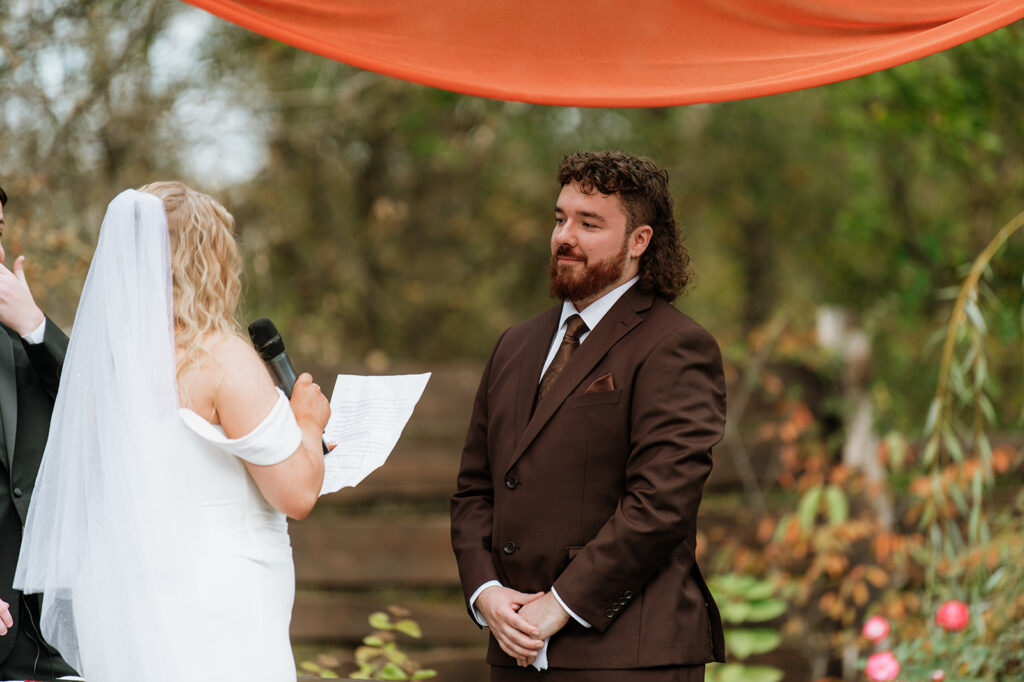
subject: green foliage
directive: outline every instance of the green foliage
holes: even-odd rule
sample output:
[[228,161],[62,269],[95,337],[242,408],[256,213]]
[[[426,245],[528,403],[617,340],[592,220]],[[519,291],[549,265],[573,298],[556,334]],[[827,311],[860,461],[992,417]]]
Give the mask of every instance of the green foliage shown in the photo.
[[[717,576],[707,582],[726,624],[739,625],[772,621],[783,615],[787,609],[787,602],[778,596],[780,591],[775,583],[748,575],[731,573]],[[778,629],[763,627],[731,627],[726,629],[725,638],[729,657],[743,661],[754,655],[771,652],[781,644],[782,637]],[[776,682],[782,678],[782,671],[771,666],[742,663],[710,664],[705,678],[710,682],[729,682],[734,680],[749,682]]]
[[781,634],[776,630],[764,628],[748,629],[733,628],[728,631],[728,645],[733,656],[743,661],[752,655],[766,653],[775,649],[781,644],[782,638]]
[[437,671],[422,668],[400,649],[396,640],[396,632],[417,639],[423,636],[419,624],[408,617],[408,611],[391,605],[387,612],[374,612],[368,618],[368,622],[375,631],[363,639],[363,645],[356,649],[355,658],[358,669],[350,675],[348,679],[379,680],[416,680],[432,678],[437,675]]
[[304,661],[299,664],[300,672],[313,676],[325,679],[340,679],[340,676],[329,667],[313,661]]
[[[1024,628],[1024,569],[1019,558],[1024,555],[1024,495],[1019,494],[1013,504],[994,513],[986,510],[997,471],[1011,468],[1007,457],[998,463],[987,432],[998,425],[991,400],[995,381],[989,373],[989,327],[979,302],[984,294],[989,303],[999,304],[994,292],[985,286],[994,258],[1010,237],[1024,227],[1023,211],[998,232],[975,259],[958,292],[946,331],[937,387],[924,427],[928,439],[921,458],[918,485],[912,487],[918,502],[911,509],[929,542],[915,558],[924,573],[922,610],[912,610],[894,629],[897,643],[893,650],[909,679],[926,678],[935,669],[945,670],[947,679],[992,681],[1024,678]],[[955,598],[970,605],[970,623],[960,632],[945,632],[930,616],[939,602]]]
[[[992,682],[1024,678],[1024,564],[1019,560],[1024,554],[1024,495],[1018,495],[1013,505],[992,518],[993,535],[990,547],[977,548],[960,556],[947,567],[929,602],[932,608],[923,612],[912,612],[893,626],[893,653],[901,662],[905,679],[929,679],[932,670],[943,669],[948,679]],[[950,598],[964,599],[971,608],[971,621],[961,632],[946,632],[936,625],[932,614],[935,604]],[[987,580],[976,580],[979,564],[986,566]]]
[[726,663],[724,664],[713,664],[709,666],[705,678],[707,682],[778,682],[783,678],[784,672],[771,666]]
[[[801,528],[806,535],[812,533],[818,525],[820,516],[824,515],[826,526],[841,526],[849,520],[850,504],[846,493],[840,485],[831,484],[827,485],[812,485],[799,499],[794,514]],[[790,516],[784,515],[777,526],[775,540],[780,542],[787,529],[787,523]]]
[[[938,578],[935,568],[941,559],[954,560],[969,548],[988,545],[991,530],[983,511],[986,491],[994,482],[993,453],[987,433],[996,423],[996,413],[992,406],[993,378],[989,373],[989,329],[979,303],[982,293],[987,291],[989,300],[998,304],[998,300],[985,285],[994,258],[1012,236],[1024,226],[1024,211],[998,231],[974,261],[960,289],[950,316],[939,371],[938,387],[928,412],[925,428],[928,439],[923,458],[924,472],[932,482],[920,503],[920,524],[931,541],[932,560],[929,564],[928,589],[935,589]],[[976,582],[987,580],[987,571],[979,563]]]

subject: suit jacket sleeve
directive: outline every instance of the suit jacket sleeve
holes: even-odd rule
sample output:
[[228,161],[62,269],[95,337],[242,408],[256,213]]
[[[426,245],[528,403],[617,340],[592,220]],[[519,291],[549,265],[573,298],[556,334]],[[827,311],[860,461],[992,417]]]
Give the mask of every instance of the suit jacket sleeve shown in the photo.
[[568,606],[600,631],[607,629],[615,617],[609,606],[640,592],[653,575],[667,564],[672,553],[695,532],[695,521],[705,482],[712,468],[711,448],[723,438],[725,419],[725,388],[720,352],[714,339],[701,327],[689,326],[662,339],[639,368],[633,389],[630,446],[626,475],[626,489],[614,513],[555,581],[555,589]]
[[61,371],[68,344],[68,338],[53,321],[46,318],[43,342],[37,344],[22,343],[35,371],[43,387],[51,399],[55,398],[58,389]]
[[493,525],[493,484],[488,452],[488,387],[495,356],[505,334],[496,343],[485,369],[475,399],[472,414],[462,455],[457,482],[457,490],[451,501],[451,528],[452,544],[458,565],[461,583],[467,600],[478,587],[489,580],[500,580],[494,565],[491,550],[491,540]]

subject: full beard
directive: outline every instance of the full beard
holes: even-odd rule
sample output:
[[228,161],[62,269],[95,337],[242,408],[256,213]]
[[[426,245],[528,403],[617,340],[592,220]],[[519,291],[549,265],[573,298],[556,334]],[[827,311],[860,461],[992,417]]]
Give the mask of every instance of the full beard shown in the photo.
[[611,259],[590,265],[585,260],[583,271],[575,275],[568,266],[560,266],[557,261],[558,256],[571,254],[571,248],[564,244],[552,255],[549,265],[549,294],[561,300],[567,300],[575,302],[588,299],[602,292],[618,282],[625,268],[627,249],[627,242],[625,239],[618,255]]

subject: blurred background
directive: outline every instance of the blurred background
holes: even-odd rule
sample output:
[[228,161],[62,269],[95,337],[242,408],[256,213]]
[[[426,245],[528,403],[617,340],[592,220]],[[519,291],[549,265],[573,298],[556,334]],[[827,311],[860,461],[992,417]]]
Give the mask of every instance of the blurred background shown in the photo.
[[[855,679],[878,647],[894,650],[909,674],[945,664],[951,679],[1008,679],[1024,674],[1024,572],[1011,558],[1021,547],[1022,273],[1024,238],[1009,238],[961,289],[972,263],[1024,206],[1024,26],[1021,22],[932,57],[847,82],[754,100],[661,109],[581,109],[501,102],[443,92],[358,70],[249,33],[184,4],[154,0],[8,0],[0,6],[0,183],[10,196],[4,242],[8,255],[27,254],[27,277],[40,306],[69,332],[106,204],[122,189],[173,178],[218,197],[235,216],[246,264],[245,322],[267,315],[276,322],[299,369],[312,369],[326,388],[336,372],[434,371],[434,378],[390,463],[358,488],[328,497],[308,520],[291,525],[300,586],[292,628],[298,659],[309,675],[348,674],[369,613],[399,604],[422,626],[422,639],[401,639],[400,648],[447,680],[483,680],[483,636],[466,617],[447,538],[447,509],[471,401],[483,362],[501,330],[548,307],[546,271],[558,161],[575,149],[618,149],[650,157],[669,171],[677,215],[694,261],[697,281],[676,304],[716,335],[728,364],[730,423],[703,506],[701,553],[732,628],[731,665],[708,670],[718,680]],[[932,622],[930,609],[949,597],[970,604],[972,625],[951,635]],[[859,635],[864,618],[884,614],[894,631],[879,645]]]

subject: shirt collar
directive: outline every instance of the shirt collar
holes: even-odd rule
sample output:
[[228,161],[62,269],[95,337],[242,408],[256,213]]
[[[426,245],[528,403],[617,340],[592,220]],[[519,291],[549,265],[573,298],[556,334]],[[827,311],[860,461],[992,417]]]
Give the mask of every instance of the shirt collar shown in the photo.
[[566,321],[571,315],[579,314],[587,326],[588,330],[593,330],[610,309],[628,289],[638,281],[638,275],[629,280],[606,294],[589,305],[582,312],[578,312],[572,302],[567,300],[563,302],[559,326],[559,330],[563,329]]

